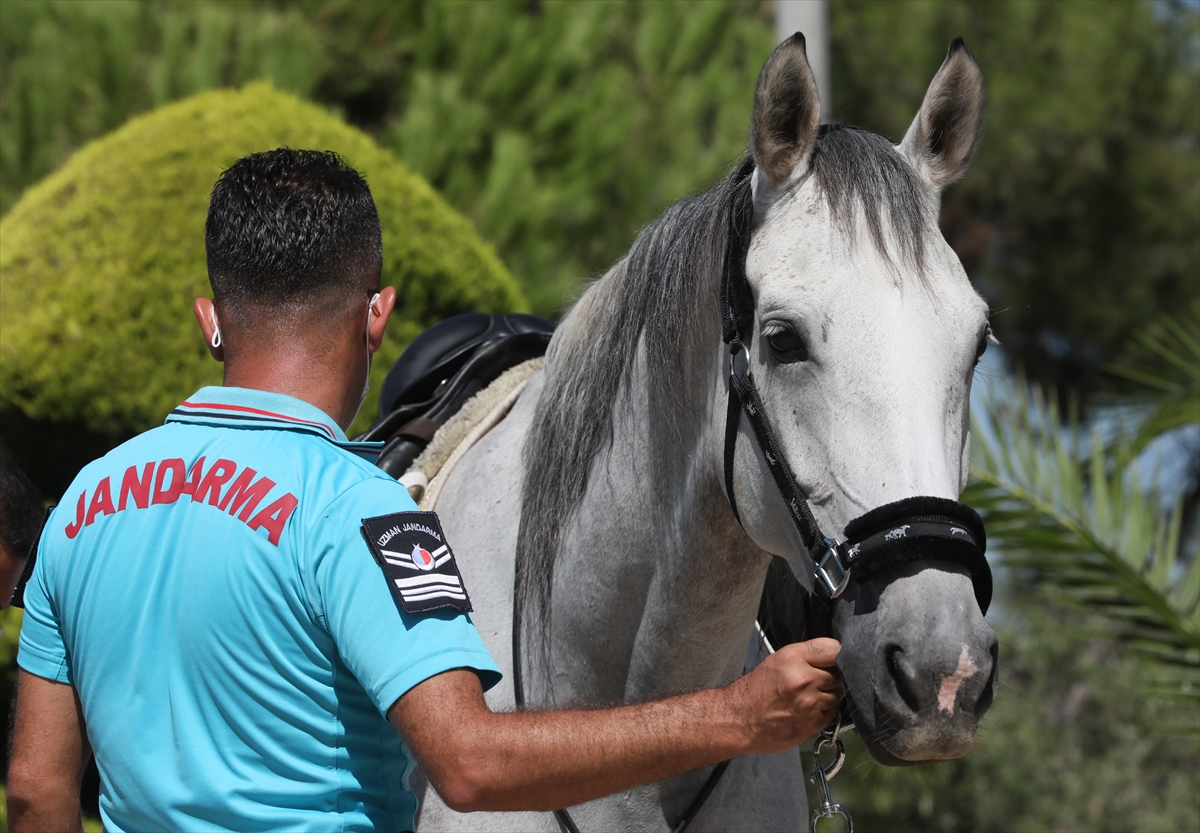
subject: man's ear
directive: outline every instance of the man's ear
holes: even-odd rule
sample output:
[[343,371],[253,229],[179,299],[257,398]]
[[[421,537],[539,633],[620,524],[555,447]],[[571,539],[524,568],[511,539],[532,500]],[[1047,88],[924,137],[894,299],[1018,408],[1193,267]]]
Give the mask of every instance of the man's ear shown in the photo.
[[374,312],[371,318],[368,330],[368,345],[370,352],[374,353],[380,348],[387,323],[395,306],[396,298],[396,289],[390,285],[380,289],[379,296],[372,308]]
[[212,299],[201,297],[196,299],[193,307],[193,311],[203,333],[206,345],[212,357],[219,362],[225,362],[224,345],[221,339],[216,311]]

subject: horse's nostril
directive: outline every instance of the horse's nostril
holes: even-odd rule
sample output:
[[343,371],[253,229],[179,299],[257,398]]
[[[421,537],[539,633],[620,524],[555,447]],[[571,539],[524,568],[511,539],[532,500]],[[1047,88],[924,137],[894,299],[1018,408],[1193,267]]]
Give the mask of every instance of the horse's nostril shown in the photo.
[[904,652],[899,646],[894,645],[887,648],[886,653],[886,667],[899,696],[912,713],[918,713],[920,709],[919,701],[913,686],[911,675],[903,666],[902,659]]
[[974,716],[977,722],[988,711],[993,703],[997,681],[998,663],[998,642],[993,638],[990,648],[991,666],[987,680],[974,707]]

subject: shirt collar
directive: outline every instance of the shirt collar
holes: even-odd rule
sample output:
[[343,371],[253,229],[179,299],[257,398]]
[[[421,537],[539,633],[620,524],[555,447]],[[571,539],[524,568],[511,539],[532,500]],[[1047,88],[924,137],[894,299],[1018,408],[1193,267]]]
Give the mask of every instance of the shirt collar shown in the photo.
[[283,430],[313,434],[374,462],[383,447],[383,442],[351,442],[339,426],[323,411],[310,403],[284,394],[247,388],[208,386],[202,388],[182,403],[168,415],[166,422],[178,422],[238,429],[261,430]]

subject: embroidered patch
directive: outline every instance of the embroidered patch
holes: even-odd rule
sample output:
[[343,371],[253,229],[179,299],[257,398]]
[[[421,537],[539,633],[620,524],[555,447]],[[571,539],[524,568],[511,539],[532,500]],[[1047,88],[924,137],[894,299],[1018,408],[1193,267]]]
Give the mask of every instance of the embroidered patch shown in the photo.
[[394,595],[404,611],[411,614],[422,613],[448,607],[463,612],[470,612],[472,608],[451,550],[435,512],[402,512],[388,515],[362,519],[363,534],[375,558],[382,568]]

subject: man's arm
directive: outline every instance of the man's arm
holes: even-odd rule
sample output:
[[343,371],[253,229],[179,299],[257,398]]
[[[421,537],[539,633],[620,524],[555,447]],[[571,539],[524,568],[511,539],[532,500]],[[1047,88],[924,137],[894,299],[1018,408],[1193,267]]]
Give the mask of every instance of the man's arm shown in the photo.
[[494,713],[487,707],[477,675],[462,668],[437,675],[412,688],[389,709],[388,717],[416,755],[442,799],[456,811],[503,810],[556,810],[745,754],[778,752],[798,745],[830,722],[841,695],[841,679],[834,664],[839,646],[834,639],[819,639],[783,647],[746,675],[725,688],[702,691],[643,704],[600,710]]
[[28,831],[81,831],[80,788],[84,771],[91,754],[79,700],[74,686],[45,679],[20,669],[15,723],[8,775],[8,825],[13,833]]

